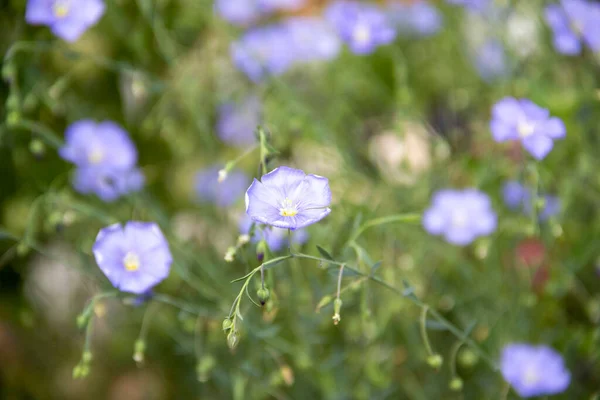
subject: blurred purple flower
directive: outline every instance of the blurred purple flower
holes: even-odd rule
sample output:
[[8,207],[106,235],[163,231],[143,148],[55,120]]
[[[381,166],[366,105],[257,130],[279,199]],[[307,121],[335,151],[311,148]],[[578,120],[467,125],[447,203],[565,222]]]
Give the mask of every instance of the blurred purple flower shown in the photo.
[[243,26],[249,25],[255,22],[261,17],[262,11],[259,4],[259,0],[216,0],[214,6],[215,11],[220,17],[234,25]]
[[526,344],[517,343],[506,345],[502,352],[500,364],[501,372],[504,378],[522,398],[557,394],[565,391],[569,385],[571,377],[569,372],[566,368],[562,356],[550,347],[542,345],[536,346]]
[[292,62],[297,63],[334,59],[338,55],[341,48],[341,41],[338,35],[326,21],[320,18],[312,17],[296,17],[285,20],[284,25],[288,32],[288,37],[290,41],[288,48],[293,55]]
[[475,49],[474,62],[475,67],[482,79],[486,81],[491,81],[506,76],[509,72],[505,50],[502,44],[496,40],[488,40]]
[[248,78],[254,82],[259,82],[269,75],[279,76],[288,69],[292,61],[292,55],[289,49],[290,40],[288,32],[286,28],[279,24],[263,27],[255,28],[247,32],[239,39],[232,44],[230,49],[233,62],[238,69],[245,73]]
[[556,117],[550,117],[550,112],[527,99],[518,99],[506,97],[495,104],[492,111],[492,118],[490,127],[494,140],[498,142],[513,140],[520,140],[524,148],[537,160],[543,159],[553,149],[553,140],[565,138],[566,130],[562,121]]
[[407,4],[394,2],[389,5],[389,10],[392,20],[395,24],[399,33],[420,36],[429,36],[435,34],[441,29],[443,21],[440,13],[436,7],[425,0],[412,3]]
[[81,120],[70,124],[65,133],[65,145],[59,149],[59,155],[64,159],[73,163],[79,167],[108,167],[122,170],[132,168],[137,163],[137,152],[134,144],[129,137],[126,131],[114,122],[107,121],[96,123],[90,120]]
[[395,38],[396,34],[395,30],[386,14],[375,5],[362,3],[350,0],[338,0],[328,6],[325,12],[326,19],[332,24],[340,36],[348,45],[351,51],[356,54],[367,54],[372,53],[378,46],[391,43]]
[[229,171],[226,178],[221,182],[219,182],[219,171],[224,167],[221,165],[214,165],[196,173],[195,184],[197,197],[204,202],[211,202],[220,207],[228,207],[232,205],[241,197],[248,186],[249,182],[249,178],[241,170],[235,170]]
[[[288,233],[286,229],[277,228],[275,227],[265,226],[261,229],[255,228],[251,241],[255,243],[263,239],[265,240],[269,248],[272,252],[276,252],[288,246]],[[309,236],[305,229],[298,229],[291,233],[292,244],[297,245],[302,245],[308,240]],[[240,222],[239,227],[241,234],[249,234],[251,226],[253,222],[251,218],[247,215],[245,215]]]
[[254,132],[261,121],[262,104],[257,96],[248,96],[238,103],[229,102],[224,104],[219,107],[219,115],[216,128],[218,134],[221,140],[226,143],[234,146],[243,147],[250,146],[256,142],[256,138]]
[[330,213],[331,194],[328,179],[317,175],[307,175],[301,170],[282,166],[262,176],[261,181],[255,179],[246,192],[246,212],[254,221],[274,226],[279,228],[296,229],[302,228],[319,221]]
[[450,4],[462,6],[469,10],[474,11],[483,11],[487,9],[491,5],[493,0],[445,0]]
[[306,4],[306,0],[257,0],[261,8],[267,12],[280,11],[293,11],[297,10],[302,7]]
[[140,190],[144,183],[144,177],[139,169],[135,167],[137,160],[137,150],[125,130],[115,123],[108,121],[97,123],[90,120],[81,120],[70,125],[67,129],[65,135],[65,145],[59,149],[59,155],[64,159],[71,162],[77,166],[73,184],[76,191],[83,194],[89,194],[93,193],[105,201],[113,201],[123,195]]
[[582,49],[582,42],[588,45],[591,50],[595,52],[600,51],[600,4],[591,2],[584,0],[561,0],[560,4],[549,5],[545,9],[545,17],[548,24],[552,30],[554,35],[553,42],[557,51],[566,55],[576,55],[581,53]]
[[74,42],[90,27],[98,22],[104,13],[105,7],[103,0],[28,0],[25,18],[26,22],[33,25],[47,25],[55,35],[69,42]]
[[75,190],[82,194],[95,194],[101,199],[106,202],[111,202],[124,195],[141,190],[145,182],[145,178],[139,169],[135,168],[125,169],[116,169],[108,167],[101,167],[90,166],[86,167],[76,168],[73,184]]
[[93,252],[96,262],[102,271],[110,281],[114,287],[124,292],[143,294],[166,278],[169,274],[172,258],[168,244],[159,227],[154,223],[148,222],[128,221],[123,228],[119,223],[109,226],[100,230],[93,246]]
[[432,205],[425,212],[423,216],[423,225],[426,231],[433,235],[443,235],[449,243],[461,246],[467,245],[480,236],[488,235],[495,231],[497,223],[497,218],[487,195],[475,189],[455,190],[447,189],[436,192],[433,198]]
[[[533,201],[531,191],[518,182],[516,181],[507,181],[503,187],[503,197],[506,204],[510,209],[517,210],[522,210],[526,215],[531,215],[533,211]],[[541,195],[541,197],[544,201],[542,210],[539,213],[538,217],[540,221],[544,221],[558,214],[561,208],[561,201],[557,196],[545,195]]]

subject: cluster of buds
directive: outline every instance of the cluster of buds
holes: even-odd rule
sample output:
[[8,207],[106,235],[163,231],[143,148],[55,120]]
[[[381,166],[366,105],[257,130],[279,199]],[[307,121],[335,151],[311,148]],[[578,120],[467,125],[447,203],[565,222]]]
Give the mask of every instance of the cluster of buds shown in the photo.
[[228,347],[232,350],[236,348],[239,343],[239,336],[236,329],[234,321],[228,317],[223,320],[222,327],[223,331],[227,334],[227,341]]
[[90,365],[93,358],[92,353],[87,350],[83,352],[82,357],[79,363],[74,367],[73,372],[73,378],[75,379],[84,378],[89,375],[90,371]]

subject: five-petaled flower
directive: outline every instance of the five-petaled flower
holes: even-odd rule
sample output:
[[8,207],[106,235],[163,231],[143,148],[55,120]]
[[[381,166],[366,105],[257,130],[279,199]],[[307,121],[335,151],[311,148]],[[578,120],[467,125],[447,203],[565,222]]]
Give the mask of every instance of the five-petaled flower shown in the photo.
[[[267,226],[256,226],[253,233],[251,240],[254,243],[264,239],[266,242],[269,249],[273,252],[277,252],[289,244],[289,238],[288,231],[284,229]],[[308,240],[309,236],[305,229],[299,229],[291,232],[291,243],[297,245],[302,245]],[[249,234],[253,220],[246,214],[239,224],[240,234]]]
[[490,235],[496,228],[497,217],[491,206],[489,196],[475,189],[456,190],[444,189],[435,193],[431,206],[425,212],[423,216],[423,225],[427,232],[434,235],[443,235],[449,243],[461,246],[467,245],[480,236]]
[[59,149],[59,155],[64,159],[71,162],[77,166],[73,184],[76,191],[85,194],[94,193],[105,201],[112,201],[125,194],[140,190],[144,183],[144,177],[141,172],[136,166],[137,158],[137,150],[125,130],[115,123],[108,121],[97,123],[90,120],[80,120],[70,125],[67,129],[65,135],[65,145]]
[[300,170],[282,166],[262,176],[260,181],[255,179],[246,192],[246,212],[256,222],[293,230],[305,227],[321,220],[330,213],[331,193],[328,179],[319,175],[306,174]]
[[167,241],[157,224],[149,222],[128,221],[123,228],[119,223],[101,229],[93,246],[93,252],[96,262],[113,286],[121,291],[139,294],[144,293],[165,279],[169,274],[172,258]]
[[490,128],[494,139],[498,142],[514,140],[520,140],[524,148],[537,160],[543,159],[553,149],[553,140],[565,138],[566,129],[561,119],[551,116],[548,110],[539,106],[527,99],[518,99],[507,97],[497,102],[493,107]]
[[551,395],[563,392],[569,386],[571,376],[564,364],[563,357],[551,348],[543,345],[535,346],[527,344],[516,343],[505,346],[502,352],[500,366],[501,372],[504,378],[515,390],[522,397],[527,397]]
[[351,51],[356,54],[367,54],[372,53],[378,46],[391,43],[395,38],[396,32],[391,22],[386,14],[375,5],[362,3],[350,0],[339,0],[329,5],[325,12],[325,17],[334,27],[340,36],[348,45]]
[[27,23],[35,25],[44,25],[49,26],[55,35],[69,42],[74,42],[90,27],[98,22],[104,13],[105,7],[103,0],[28,0],[25,18]]
[[581,53],[582,49],[582,42],[586,44],[593,52],[600,51],[600,4],[594,3],[584,0],[563,0],[558,4],[549,5],[545,9],[545,17],[548,24],[553,32],[553,43],[556,50],[561,53],[567,55],[576,55]]

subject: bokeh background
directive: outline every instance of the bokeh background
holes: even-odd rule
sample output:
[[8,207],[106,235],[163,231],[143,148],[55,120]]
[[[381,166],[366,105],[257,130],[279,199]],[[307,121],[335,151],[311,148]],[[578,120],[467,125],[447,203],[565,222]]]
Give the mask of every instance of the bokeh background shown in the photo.
[[[342,321],[334,326],[332,303],[319,307],[322,297],[334,295],[338,277],[309,260],[291,260],[274,268],[266,275],[273,297],[262,310],[244,299],[239,346],[229,350],[221,325],[241,287],[230,282],[257,266],[254,243],[241,247],[232,263],[223,260],[228,247],[236,245],[245,200],[239,195],[226,207],[200,199],[196,189],[196,172],[236,159],[251,147],[226,144],[217,133],[220,106],[255,96],[261,108],[259,124],[266,130],[275,153],[269,157],[269,170],[283,164],[328,177],[333,193],[333,211],[326,219],[306,229],[310,239],[300,247],[306,253],[319,256],[317,245],[364,271],[380,260],[377,275],[400,291],[409,284],[416,295],[469,335],[493,361],[509,342],[545,343],[562,353],[573,380],[562,399],[596,399],[600,389],[600,278],[598,274],[599,198],[600,58],[589,51],[575,57],[562,56],[552,46],[552,35],[543,18],[544,0],[496,1],[486,12],[476,12],[441,1],[429,1],[439,11],[440,26],[424,35],[399,22],[397,39],[367,55],[357,55],[344,46],[334,58],[296,65],[256,83],[250,80],[233,64],[229,46],[247,31],[298,16],[320,16],[327,2],[307,0],[299,9],[271,13],[241,26],[231,23],[206,0],[107,0],[103,19],[72,44],[54,37],[48,28],[25,24],[25,0],[4,0],[0,10],[0,49],[17,75],[0,86],[0,398],[15,399],[518,399],[495,370],[430,316],[426,326],[430,343],[445,361],[439,370],[429,367],[420,327],[421,309],[402,296],[366,280],[348,276],[342,282]],[[98,302],[94,308],[91,372],[85,379],[72,379],[72,370],[80,360],[86,334],[75,323],[90,297],[111,288],[92,258],[91,247],[100,227],[132,219],[158,222],[168,238],[175,260],[170,276],[155,289],[175,304],[150,300],[139,304],[127,295]],[[116,121],[128,131],[137,146],[146,184],[143,190],[110,203],[73,191],[70,182],[73,168],[56,154],[68,124],[83,118]],[[494,143],[488,127],[492,105],[505,96],[527,97],[564,120],[568,134],[536,168],[540,191],[560,197],[560,212],[541,224],[503,204],[502,189],[506,180],[531,180],[531,157],[517,144]],[[476,187],[490,195],[499,219],[497,232],[466,247],[456,247],[426,233],[418,222],[394,223],[373,227],[356,240],[361,249],[356,253],[345,244],[357,227],[371,219],[406,213],[423,213],[436,189]],[[260,176],[258,151],[248,153],[236,166],[250,178]],[[147,346],[143,362],[133,361],[134,343],[142,334]],[[452,390],[448,385],[457,375],[465,382],[462,390]],[[418,1],[397,1],[402,8]],[[305,44],[318,46],[318,37]]]

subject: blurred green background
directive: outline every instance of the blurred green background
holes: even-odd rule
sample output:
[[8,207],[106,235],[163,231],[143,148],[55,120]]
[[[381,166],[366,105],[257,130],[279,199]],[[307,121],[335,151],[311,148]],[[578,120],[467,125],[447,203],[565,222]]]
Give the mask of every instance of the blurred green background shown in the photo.
[[[550,344],[562,353],[572,374],[572,386],[556,399],[596,399],[600,389],[600,278],[597,274],[600,184],[599,165],[600,62],[590,53],[568,59],[553,50],[549,32],[540,16],[544,1],[504,2],[533,29],[526,40],[512,39],[504,20],[494,25],[436,1],[445,19],[440,33],[423,39],[404,37],[368,56],[357,56],[344,49],[334,61],[301,66],[254,86],[230,62],[229,45],[241,32],[214,15],[210,0],[108,1],[104,18],[73,45],[54,38],[48,29],[24,24],[25,0],[7,0],[0,10],[0,54],[13,50],[10,60],[17,73],[12,89],[5,80],[0,89],[0,171],[0,397],[8,399],[476,399],[517,398],[493,369],[430,315],[426,325],[431,346],[445,358],[440,370],[430,368],[420,329],[421,309],[404,297],[367,280],[348,275],[343,281],[341,324],[334,326],[332,304],[317,309],[322,297],[335,294],[338,277],[309,260],[294,259],[269,270],[267,277],[274,298],[261,310],[245,298],[239,345],[230,351],[221,325],[242,285],[229,283],[258,265],[253,245],[246,245],[232,264],[222,260],[228,247],[236,244],[243,199],[225,210],[194,199],[194,175],[200,168],[234,159],[245,151],[222,144],[215,132],[218,105],[257,92],[264,105],[263,124],[278,152],[268,166],[290,165],[329,178],[333,194],[333,211],[325,220],[308,228],[310,239],[302,251],[319,256],[316,245],[363,271],[381,260],[377,275],[401,291],[405,281],[417,296],[470,336],[495,361],[505,343],[519,341]],[[90,348],[94,356],[89,377],[73,380],[72,369],[80,361],[85,335],[75,323],[89,298],[111,287],[91,256],[91,246],[100,227],[131,219],[157,221],[167,236],[175,259],[170,277],[156,289],[181,308],[153,300],[135,308],[127,296],[97,302]],[[494,143],[488,128],[491,106],[504,96],[527,97],[564,119],[568,134],[537,167],[541,188],[562,198],[562,214],[536,228],[527,216],[508,210],[501,200],[502,183],[527,175],[528,156],[515,146]],[[72,167],[58,157],[50,135],[61,138],[68,123],[84,118],[113,120],[124,126],[138,146],[139,164],[148,180],[144,191],[110,204],[73,192],[69,182]],[[426,234],[418,222],[387,224],[371,228],[357,240],[357,253],[344,244],[357,228],[370,219],[425,210],[435,189],[476,187],[489,194],[500,220],[496,233],[462,249]],[[481,79],[470,58],[473,42],[493,33],[505,43],[510,72],[495,81]],[[147,347],[144,363],[131,359],[143,324]],[[258,156],[255,151],[238,165],[249,175],[258,177]],[[448,387],[453,376],[461,376],[465,388],[455,392]],[[314,2],[298,14],[318,13],[323,2]],[[9,104],[9,90],[17,90],[17,104]],[[523,55],[523,43],[532,44],[532,50]]]

